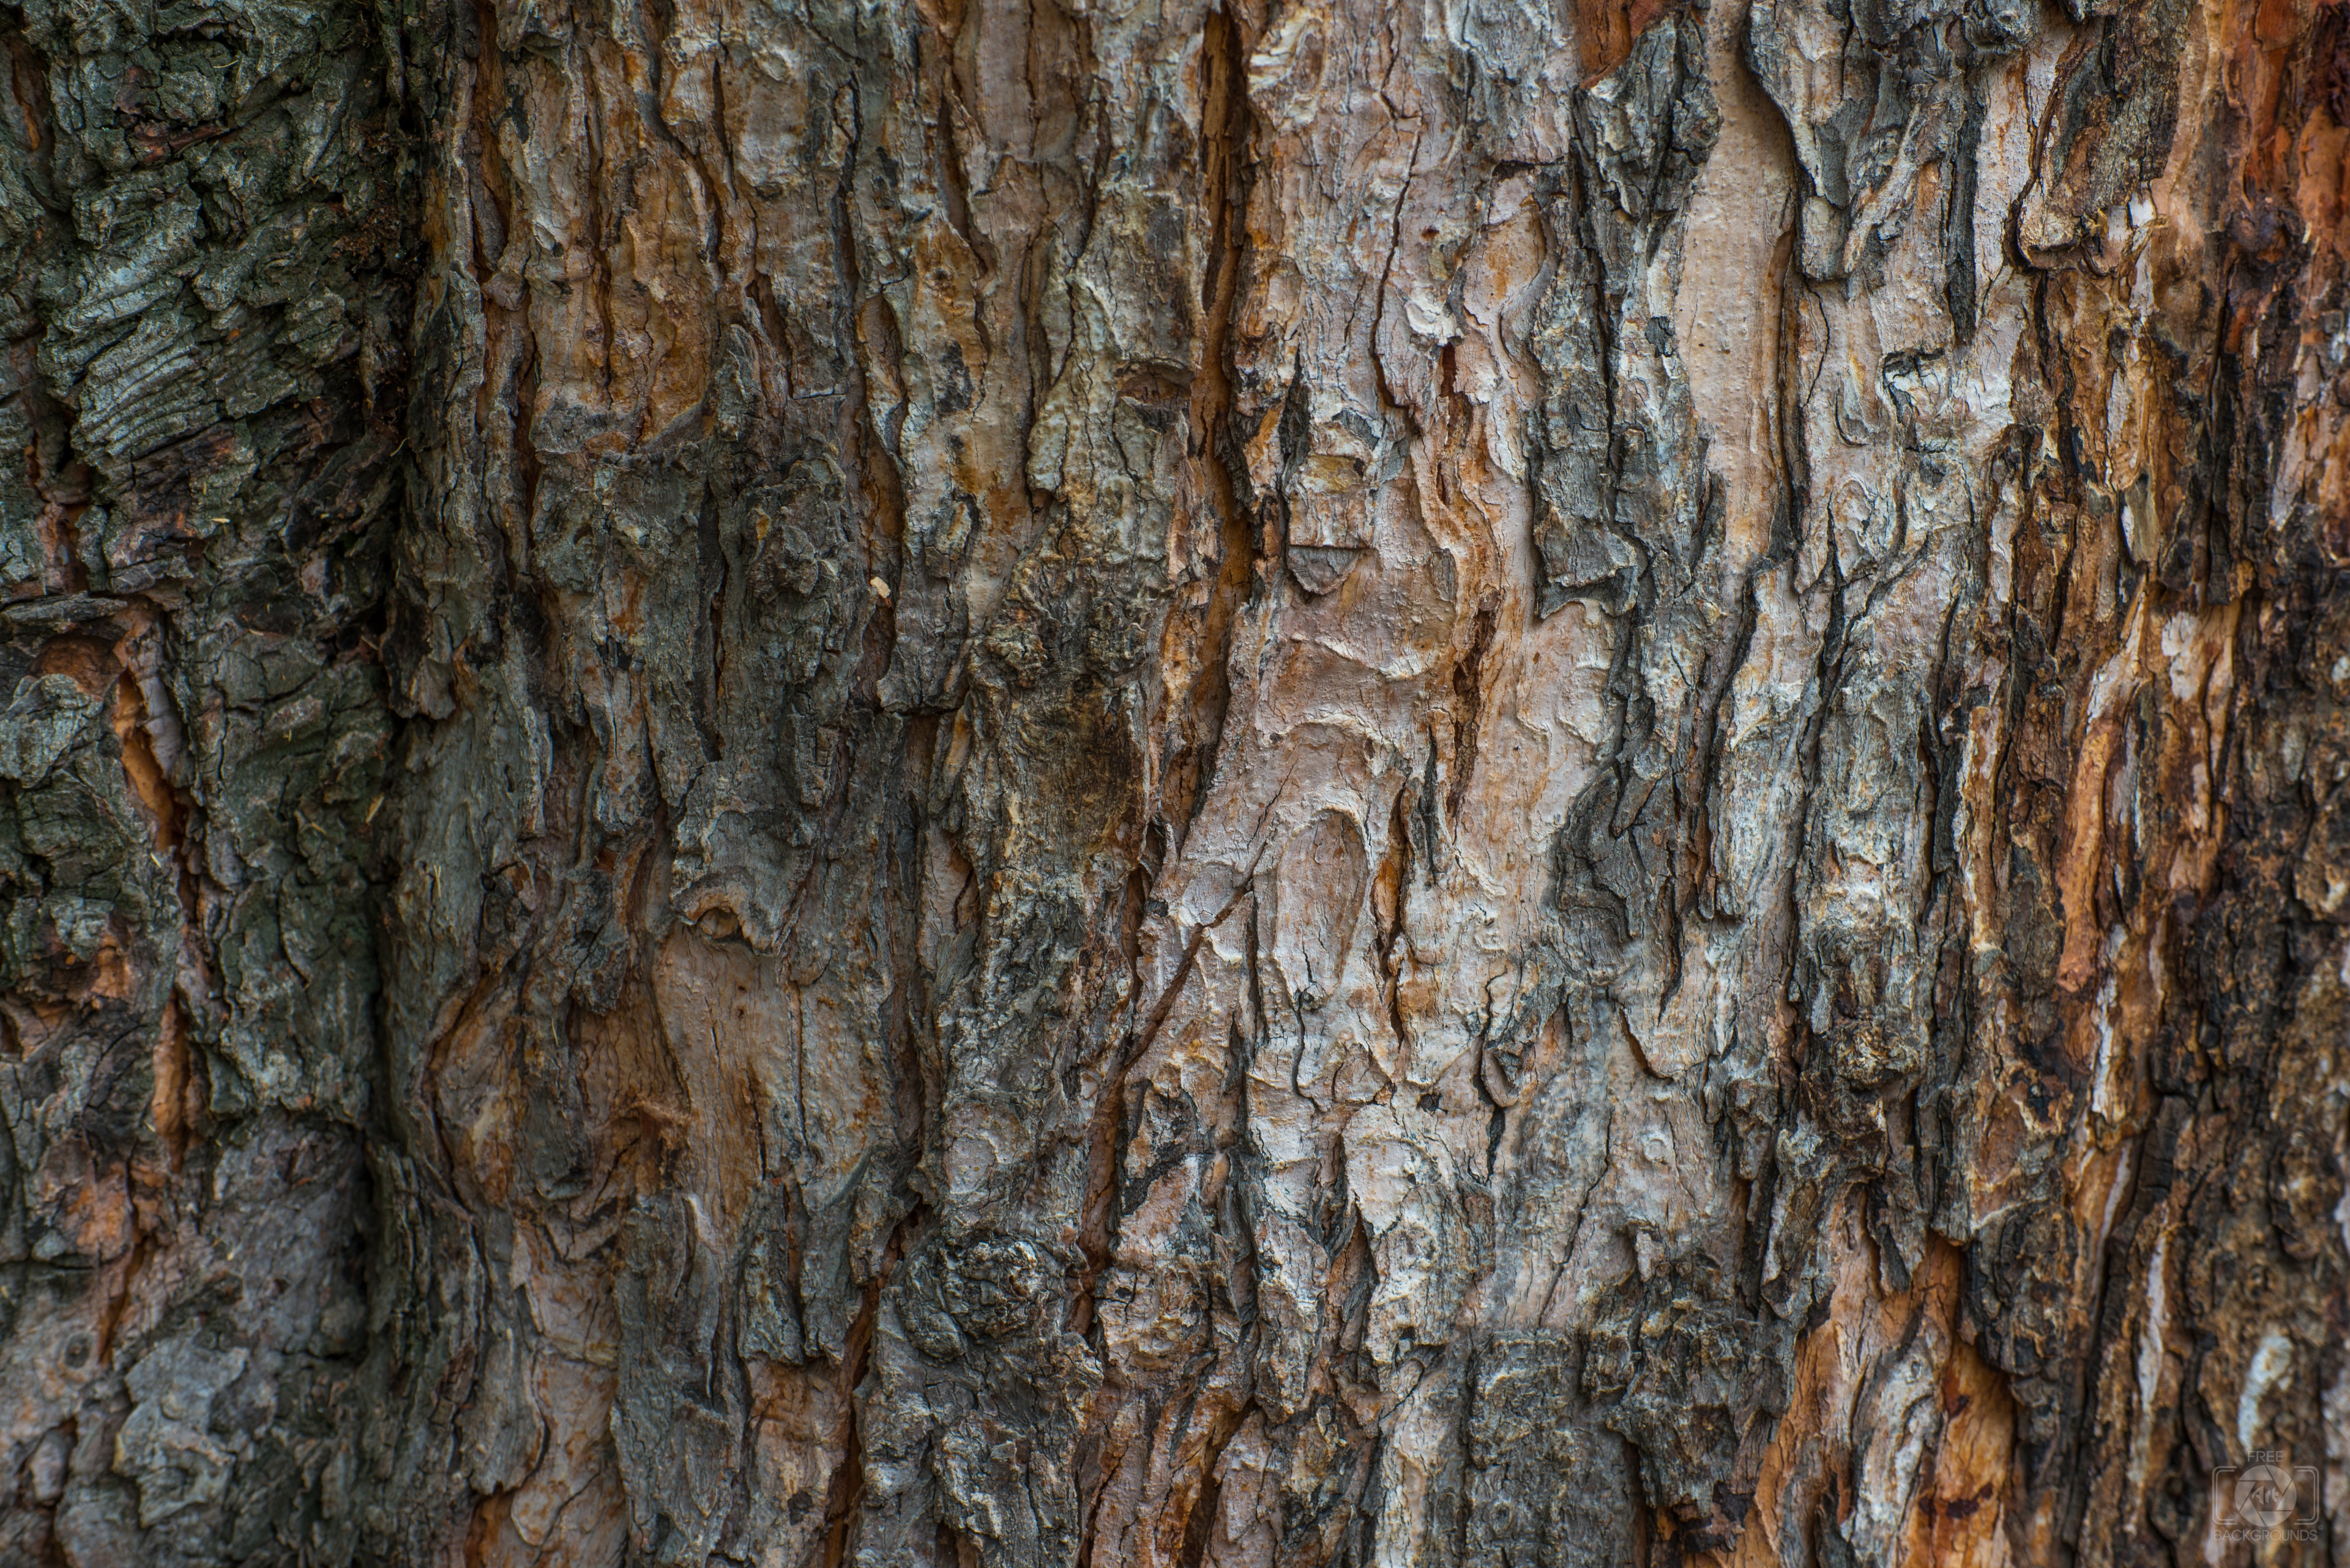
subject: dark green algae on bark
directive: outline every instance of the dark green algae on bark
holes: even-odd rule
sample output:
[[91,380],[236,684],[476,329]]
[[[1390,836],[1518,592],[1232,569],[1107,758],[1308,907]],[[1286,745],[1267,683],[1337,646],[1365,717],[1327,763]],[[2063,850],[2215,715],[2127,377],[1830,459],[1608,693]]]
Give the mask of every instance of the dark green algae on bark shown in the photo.
[[418,171],[380,17],[359,5],[34,4],[0,14],[8,67],[0,95],[0,683],[10,691],[0,733],[0,1558],[21,1563],[344,1560],[385,1532],[400,1458],[398,1278],[369,1263],[398,1206],[382,1172],[377,819],[396,732],[380,659],[390,536],[399,521]]

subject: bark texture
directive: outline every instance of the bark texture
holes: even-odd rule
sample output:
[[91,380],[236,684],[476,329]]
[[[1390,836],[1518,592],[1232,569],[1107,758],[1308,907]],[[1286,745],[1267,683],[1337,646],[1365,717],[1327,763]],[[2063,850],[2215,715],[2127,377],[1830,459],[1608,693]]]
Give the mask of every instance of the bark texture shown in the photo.
[[[0,1559],[30,1564],[1496,1565],[2317,1564],[2350,1549],[2350,10],[2293,0],[9,0],[0,186]],[[2290,1530],[2231,1536],[2230,1469],[2268,1451],[2315,1470]]]

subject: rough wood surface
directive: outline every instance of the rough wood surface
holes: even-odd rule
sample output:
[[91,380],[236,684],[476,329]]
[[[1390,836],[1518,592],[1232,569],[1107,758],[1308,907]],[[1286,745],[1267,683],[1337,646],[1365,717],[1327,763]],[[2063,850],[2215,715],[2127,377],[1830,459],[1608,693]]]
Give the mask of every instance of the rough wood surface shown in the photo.
[[[26,1564],[1497,1565],[2315,1564],[2350,1553],[2350,10],[2293,0],[10,0],[0,162],[0,1561]],[[2292,1529],[2234,1539],[2230,1470],[2260,1452],[2316,1469]]]

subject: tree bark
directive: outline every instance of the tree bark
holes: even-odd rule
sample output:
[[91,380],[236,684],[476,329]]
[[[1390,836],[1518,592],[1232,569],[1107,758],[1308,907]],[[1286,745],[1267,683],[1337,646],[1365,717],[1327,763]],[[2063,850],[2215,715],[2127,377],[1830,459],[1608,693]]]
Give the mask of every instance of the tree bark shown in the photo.
[[[2318,1563],[2350,1553],[2350,8],[2176,0],[1727,1],[673,0],[14,0],[0,142],[0,1559],[26,1563],[1237,1565]],[[2293,1494],[2270,1528],[2236,1481],[2268,1458]]]

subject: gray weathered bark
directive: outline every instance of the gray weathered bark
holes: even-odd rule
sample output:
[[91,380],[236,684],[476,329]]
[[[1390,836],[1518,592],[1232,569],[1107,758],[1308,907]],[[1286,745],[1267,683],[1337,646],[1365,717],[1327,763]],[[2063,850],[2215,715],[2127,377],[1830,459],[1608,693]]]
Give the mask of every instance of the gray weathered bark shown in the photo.
[[[0,1556],[23,1563],[1730,1564],[2320,1563],[2350,1551],[2350,10],[2176,0],[1727,1],[1023,0],[18,0],[0,131]],[[2236,1531],[2230,1469],[2265,1452],[2314,1469],[2283,1528]]]

